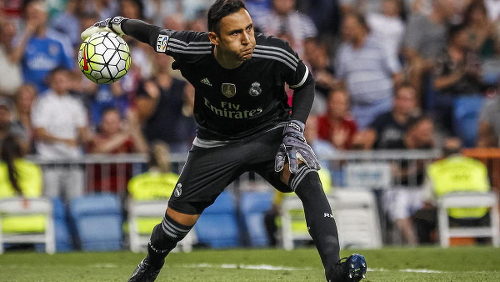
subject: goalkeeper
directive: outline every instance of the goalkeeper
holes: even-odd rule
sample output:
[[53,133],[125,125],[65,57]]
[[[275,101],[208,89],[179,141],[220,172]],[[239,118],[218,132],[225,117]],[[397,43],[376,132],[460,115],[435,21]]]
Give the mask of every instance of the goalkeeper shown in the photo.
[[[286,42],[276,38],[255,34],[252,20],[241,0],[217,0],[208,11],[208,32],[177,31],[165,29],[134,19],[115,17],[97,23],[82,33],[83,39],[98,31],[111,31],[121,35],[128,35],[142,42],[150,44],[156,52],[168,54],[174,58],[173,68],[181,70],[182,75],[196,88],[194,114],[198,127],[197,134],[185,165],[171,197],[162,222],[153,229],[146,258],[140,262],[129,281],[154,281],[162,268],[166,256],[191,229],[205,208],[211,205],[228,184],[244,172],[253,171],[259,174],[278,190],[284,192],[295,192],[303,203],[307,224],[322,261],[327,281],[360,281],[366,272],[366,264],[363,256],[356,254],[340,261],[337,227],[317,173],[319,165],[315,155],[303,137],[304,125],[313,101],[314,81],[308,69]],[[288,107],[285,83],[294,91],[292,108]]]

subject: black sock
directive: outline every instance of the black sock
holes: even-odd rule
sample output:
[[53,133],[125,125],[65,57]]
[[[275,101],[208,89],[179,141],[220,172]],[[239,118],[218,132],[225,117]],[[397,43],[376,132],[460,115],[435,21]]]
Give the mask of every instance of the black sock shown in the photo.
[[163,266],[165,257],[176,247],[177,243],[185,237],[192,227],[183,225],[176,222],[167,215],[166,214],[162,222],[154,227],[148,246],[148,259],[151,264],[159,267]]
[[338,238],[337,226],[333,217],[331,208],[324,192],[317,172],[313,171],[304,176],[300,183],[297,184],[295,192],[301,200],[304,208],[306,220],[309,232],[314,241],[321,258],[323,264],[326,270],[334,264],[338,262],[340,249]]

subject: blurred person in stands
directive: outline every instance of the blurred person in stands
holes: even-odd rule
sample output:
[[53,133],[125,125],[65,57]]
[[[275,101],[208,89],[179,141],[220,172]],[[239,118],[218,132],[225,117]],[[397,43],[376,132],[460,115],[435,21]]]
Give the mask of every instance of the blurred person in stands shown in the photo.
[[431,14],[415,13],[410,17],[408,22],[403,43],[403,52],[406,63],[407,75],[408,78],[416,89],[419,96],[419,104],[426,108],[429,107],[426,95],[431,95],[432,85],[430,75],[434,66],[435,61],[441,56],[442,52],[446,45],[447,35],[446,25],[453,14],[453,0],[433,0]]
[[139,92],[135,102],[139,119],[143,124],[143,131],[146,139],[150,144],[156,141],[162,141],[169,145],[171,152],[176,153],[184,153],[188,151],[195,133],[195,123],[190,112],[185,110],[190,100],[188,94],[190,94],[189,89],[186,89],[186,82],[172,77],[170,73],[171,64],[172,60],[168,57],[161,54],[155,55],[156,69],[154,77],[150,80],[145,81],[141,91]]
[[399,58],[400,51],[405,30],[405,24],[401,17],[402,4],[400,0],[383,0],[380,4],[381,8],[379,13],[368,13],[366,16],[367,22],[371,30],[374,37],[383,44],[388,53],[396,58]]
[[351,13],[345,15],[342,22],[342,27],[343,41],[339,47],[335,62],[335,67],[336,75],[345,85],[350,95],[353,115],[356,122],[360,129],[364,129],[380,114],[389,111],[392,106],[392,102],[391,98],[393,91],[393,85],[402,79],[400,62],[394,57],[389,56],[383,46],[372,35],[363,15]]
[[[88,152],[96,154],[117,154],[140,153],[146,153],[148,149],[147,144],[142,134],[139,122],[132,111],[128,112],[125,121],[121,116],[120,111],[116,108],[109,108],[103,111],[101,123],[98,128],[98,132],[94,135],[89,145]],[[125,186],[121,187],[119,185],[125,185],[127,180],[131,177],[131,166],[128,164],[96,164],[91,167],[94,176],[88,188],[90,191],[109,191],[116,192],[125,189]]]
[[[74,66],[73,57],[69,56],[60,40],[48,35],[47,18],[48,17],[45,3],[41,0],[30,0],[25,2],[24,7],[24,17],[26,25],[24,32],[21,36],[21,39],[16,47],[22,54],[21,62],[24,81],[34,84],[40,94],[48,88],[46,81],[46,76],[53,70],[59,67],[63,67],[71,70]],[[27,44],[24,44],[23,38],[28,38]]]
[[[23,204],[26,209],[30,203],[29,198],[37,198],[42,195],[43,183],[42,170],[38,165],[29,161],[25,158],[26,152],[22,141],[15,135],[7,135],[0,147],[0,199],[15,197],[20,197],[24,200]],[[8,216],[2,215],[2,232],[7,233],[23,233],[36,231],[38,232],[44,230],[46,225],[46,219],[45,215],[31,214],[19,215]],[[15,245],[11,245],[6,247],[18,247]]]
[[272,10],[264,16],[256,18],[256,24],[264,34],[277,36],[284,34],[288,34],[288,42],[295,51],[302,57],[304,53],[304,41],[308,39],[315,38],[317,35],[317,30],[312,20],[306,15],[296,10],[296,0],[272,0]]
[[[128,192],[132,199],[137,200],[149,200],[168,199],[173,192],[179,177],[177,173],[172,172],[169,147],[163,142],[159,141],[151,145],[148,154],[148,171],[134,176],[130,180],[128,183]],[[157,222],[155,224],[144,231],[149,233]]]
[[16,115],[15,108],[12,102],[8,98],[4,97],[0,97],[0,146],[5,138],[9,135],[13,135],[17,137],[22,144],[25,150],[29,147],[27,133],[25,129],[21,123],[15,119]]
[[341,150],[350,149],[352,144],[353,139],[357,131],[357,127],[356,123],[352,118],[350,114],[350,106],[349,95],[345,89],[337,88],[339,89],[334,89],[329,92],[327,107],[327,113],[319,118],[318,123],[318,134],[319,138],[330,143],[335,148]]
[[22,84],[16,92],[15,97],[16,119],[22,126],[26,133],[28,149],[28,153],[34,153],[34,131],[32,121],[32,108],[35,100],[37,96],[36,90],[34,86],[30,84]]
[[396,144],[400,144],[403,139],[409,122],[417,115],[419,111],[417,99],[417,94],[415,89],[410,83],[404,83],[396,87],[393,98],[393,106],[392,110],[381,114],[364,130],[358,133],[354,142],[356,147],[362,149],[385,149],[392,148]]
[[[22,53],[14,47],[13,40],[16,35],[17,31],[14,21],[6,17],[2,17],[0,20],[0,89],[0,96],[10,96],[14,94],[17,89],[22,83],[22,77],[20,61]],[[27,43],[27,36],[21,38],[21,46]]]
[[8,134],[4,139],[0,147],[0,198],[13,197],[17,196],[26,197],[40,197],[42,193],[42,187],[43,183],[42,178],[42,171],[39,166],[25,159],[26,153],[22,140],[14,134]]
[[[422,207],[421,201],[415,200],[421,198],[422,191],[425,175],[425,164],[419,160],[403,160],[393,163],[392,175],[394,179],[395,187],[384,192],[383,197],[384,209],[391,221],[403,236],[404,242],[412,246],[416,245],[418,241],[412,217],[416,211]],[[435,138],[434,123],[432,119],[426,116],[421,116],[411,120],[408,125],[404,137],[399,144],[395,144],[389,149],[408,150],[427,150],[432,149],[435,145]]]
[[[70,71],[63,68],[56,68],[49,75],[49,83],[50,87],[46,94],[38,98],[33,107],[32,116],[32,122],[35,134],[35,144],[37,155],[42,159],[50,161],[53,160],[66,160],[70,162],[81,157],[83,153],[82,149],[82,145],[90,140],[90,133],[88,129],[87,113],[83,104],[77,99],[69,95],[70,81]],[[76,165],[66,164],[54,166],[49,166],[44,169],[44,175],[46,187],[44,194],[50,197],[62,197],[66,200],[83,195],[84,189],[84,177],[82,169]]]
[[[481,104],[472,102],[475,100],[481,101],[482,98],[483,84],[481,77],[481,64],[479,56],[474,51],[470,49],[466,26],[462,25],[450,26],[448,34],[448,44],[435,63],[434,76],[434,87],[438,91],[435,95],[434,100],[433,113],[440,126],[440,130],[450,135],[460,137],[465,146],[469,147],[475,144],[477,131],[477,119]],[[460,119],[461,111],[466,111],[470,118],[474,118],[474,122],[470,125],[464,122]]]
[[[488,174],[487,168],[481,161],[461,155],[462,148],[461,141],[458,137],[449,137],[444,141],[443,148],[443,159],[435,161],[428,166],[426,170],[426,179],[422,196],[424,204],[422,208],[414,216],[420,243],[434,243],[436,236],[432,234],[436,231],[437,223],[437,201],[446,194],[458,192],[462,193],[473,192],[487,192],[491,189]],[[458,226],[462,225],[469,226],[481,225],[487,223],[489,219],[487,208],[454,208],[448,210],[451,226]]]
[[484,104],[481,110],[479,120],[478,138],[477,143],[477,147],[500,147],[500,94],[496,93],[496,95],[488,99]]
[[62,12],[56,15],[51,19],[50,23],[50,27],[62,34],[66,35],[69,39],[73,47],[78,47],[81,43],[80,32],[79,12],[81,12],[83,7],[83,0],[67,0],[65,4],[65,10]]
[[335,78],[334,71],[327,44],[315,39],[305,41],[305,55],[304,59],[309,64],[311,68],[310,70],[315,77],[316,84],[315,85],[315,98],[313,105],[312,113],[321,115],[326,112],[326,100],[330,91],[339,86],[339,80]]
[[468,5],[464,13],[463,23],[466,27],[466,31],[468,35],[468,40],[469,48],[479,54],[481,58],[489,58],[495,56],[498,50],[498,38],[496,38],[495,27],[494,23],[488,17],[488,13],[483,0],[474,0]]

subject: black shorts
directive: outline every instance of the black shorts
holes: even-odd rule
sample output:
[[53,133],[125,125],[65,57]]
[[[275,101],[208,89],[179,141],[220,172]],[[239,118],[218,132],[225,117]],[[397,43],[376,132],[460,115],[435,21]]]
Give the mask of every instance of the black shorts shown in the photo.
[[284,192],[292,192],[291,188],[280,181],[280,174],[274,171],[274,160],[282,140],[282,128],[280,127],[264,133],[249,137],[241,141],[222,146],[211,148],[203,148],[195,146],[190,150],[187,161],[181,173],[179,180],[169,201],[169,207],[179,212],[190,214],[201,214],[205,208],[211,205],[217,197],[229,184],[243,173],[251,171],[258,173],[279,191]]

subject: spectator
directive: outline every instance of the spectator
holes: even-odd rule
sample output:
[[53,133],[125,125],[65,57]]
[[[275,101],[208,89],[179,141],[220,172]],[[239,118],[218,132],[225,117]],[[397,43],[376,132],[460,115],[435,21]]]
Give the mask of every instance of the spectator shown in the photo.
[[386,149],[394,147],[395,144],[401,144],[408,124],[412,118],[418,114],[417,99],[417,94],[415,88],[410,84],[402,84],[395,89],[393,101],[393,109],[376,117],[376,118],[367,129],[359,133],[355,138],[356,147],[363,149]]
[[138,113],[139,120],[143,122],[143,131],[147,141],[151,144],[157,141],[162,141],[168,144],[172,153],[186,152],[190,147],[194,134],[195,128],[195,124],[190,111],[185,109],[188,103],[188,99],[185,82],[171,77],[169,73],[171,58],[159,54],[155,56],[157,69],[152,80],[145,81],[143,89],[136,98],[136,106]]
[[327,113],[319,118],[318,123],[318,134],[319,138],[328,142],[335,148],[341,150],[350,149],[355,134],[357,130],[357,125],[350,115],[349,94],[343,89],[335,89],[330,91],[328,98]]
[[[0,21],[0,90],[0,96],[4,95],[7,96],[13,95],[18,87],[22,84],[22,76],[20,63],[21,53],[13,45],[13,39],[17,33],[14,21],[7,18],[1,18]],[[20,46],[26,44],[27,36],[25,36],[19,40],[21,40]]]
[[338,35],[340,23],[340,6],[339,2],[342,2],[342,0],[311,0],[307,1],[298,1],[303,11],[308,15],[315,24],[318,30],[318,37],[324,40],[333,44],[334,37]]
[[408,77],[416,89],[419,96],[419,101],[426,109],[430,106],[427,95],[431,95],[430,73],[434,66],[435,59],[438,59],[446,45],[446,25],[453,12],[453,0],[434,0],[432,6],[432,11],[428,15],[420,13],[414,13],[410,18],[406,30],[403,45],[403,53],[408,66]]
[[18,89],[16,93],[15,108],[16,108],[17,122],[22,126],[26,133],[26,139],[28,147],[28,153],[34,152],[34,145],[33,141],[34,135],[32,121],[32,108],[37,94],[36,90],[34,86],[29,84],[22,84]]
[[[475,143],[477,128],[477,117],[479,110],[480,104],[476,106],[469,100],[481,95],[482,88],[480,60],[476,53],[470,50],[468,44],[467,30],[464,25],[450,27],[448,38],[448,46],[437,61],[435,68],[435,74],[434,87],[440,92],[436,94],[433,110],[436,116],[436,120],[440,121],[441,129],[449,134],[459,136],[467,147]],[[471,125],[474,128],[467,128],[468,124],[460,121],[459,111],[467,110],[474,119]]]
[[[76,159],[82,156],[82,144],[90,140],[87,121],[87,114],[83,104],[78,100],[70,96],[68,91],[70,87],[70,75],[69,70],[61,68],[57,68],[49,74],[49,83],[50,87],[46,94],[38,99],[33,107],[32,121],[35,133],[35,147],[40,158],[47,160],[67,160]],[[64,165],[60,166],[52,166],[45,168],[44,175],[46,187],[45,194],[50,197],[55,197],[62,196],[67,200],[82,195],[84,191],[84,186],[83,171],[78,166],[70,165]]]
[[[41,196],[42,190],[42,172],[39,166],[25,159],[26,152],[23,147],[22,142],[16,135],[8,134],[10,135],[5,136],[4,141],[0,147],[0,198],[19,196],[26,197],[37,197]],[[6,228],[6,226],[1,227]]]
[[489,58],[494,56],[499,47],[495,37],[495,28],[493,22],[488,17],[486,7],[483,1],[476,1],[471,2],[467,7],[464,14],[464,23],[468,37],[469,48],[473,51],[477,52],[482,58]]
[[[418,241],[414,227],[412,217],[417,210],[421,208],[422,203],[415,199],[420,199],[422,192],[421,186],[423,185],[425,174],[425,167],[423,162],[403,160],[399,163],[394,164],[392,172],[395,183],[400,184],[392,189],[385,191],[383,196],[385,209],[391,221],[401,233],[405,242],[410,245],[416,245]],[[429,117],[421,116],[410,121],[403,139],[400,144],[394,144],[391,149],[412,150],[430,149],[434,147],[434,123]]]
[[[443,148],[444,158],[434,162],[427,167],[426,172],[427,177],[423,195],[424,207],[416,213],[415,220],[420,243],[432,243],[435,241],[431,234],[435,231],[437,224],[437,216],[436,203],[439,198],[444,196],[449,193],[460,192],[486,192],[490,190],[490,187],[487,168],[483,163],[477,160],[461,155],[461,142],[459,138],[454,137],[446,139]],[[453,208],[448,211],[451,225],[467,225],[465,226],[485,224],[488,221],[487,208]]]
[[398,61],[393,57],[389,56],[383,47],[370,35],[370,31],[363,16],[356,14],[346,14],[343,19],[342,25],[343,41],[339,48],[337,53],[335,69],[337,77],[342,80],[351,96],[352,109],[354,117],[358,126],[362,129],[366,128],[374,119],[379,114],[390,110],[392,103],[390,98],[393,92],[393,85],[401,79],[401,67]]
[[317,36],[317,31],[316,27],[310,18],[306,15],[295,10],[296,0],[272,0],[273,8],[270,13],[269,13],[264,16],[256,18],[256,26],[260,28],[262,32],[268,35],[281,36],[286,34],[288,37],[288,42],[301,58],[304,52],[304,41],[307,39],[313,38]]
[[19,122],[15,121],[15,109],[12,104],[12,103],[9,99],[4,97],[0,97],[0,146],[5,138],[9,135],[13,135],[17,137],[23,145],[25,150],[28,147],[27,142],[27,136],[26,131],[23,127]]
[[[128,186],[129,193],[132,199],[137,200],[149,200],[168,199],[171,195],[177,182],[179,175],[171,171],[170,154],[168,146],[162,142],[158,142],[151,145],[151,149],[149,150],[148,165],[148,171],[137,175],[130,179]],[[146,230],[150,232],[152,227]]]
[[[329,54],[328,46],[318,40],[308,40],[305,44],[305,61],[311,66],[311,71],[314,75],[316,83],[315,86],[315,104],[317,99],[321,101],[325,105],[325,100],[332,89],[338,87],[339,81],[334,76],[334,71],[332,61]],[[324,113],[326,109],[321,110],[317,112]],[[313,105],[313,111],[315,108]]]
[[22,35],[22,38],[29,38],[25,46],[21,40],[19,45],[15,47],[22,53],[22,69],[24,81],[35,85],[39,94],[47,89],[46,78],[47,74],[58,67],[63,67],[71,70],[73,66],[73,59],[65,50],[62,43],[58,40],[52,38],[48,35],[47,22],[47,12],[43,0],[32,0],[25,3],[24,12],[26,24],[25,35]]
[[69,39],[71,43],[71,46],[76,47],[81,43],[80,32],[80,24],[78,16],[78,13],[81,8],[83,1],[79,0],[68,0],[64,11],[58,14],[51,20],[50,25],[53,29],[62,34],[65,34]]
[[500,147],[500,94],[497,94],[486,102],[483,107],[480,113],[479,124],[478,136],[477,147]]
[[403,39],[405,28],[405,24],[401,18],[401,2],[398,0],[383,0],[381,3],[381,13],[369,13],[367,16],[367,22],[371,30],[374,37],[383,44],[387,52],[392,56],[398,58],[399,56],[401,45]]
[[[131,111],[129,113],[126,120],[122,120],[119,110],[115,108],[109,108],[104,110],[98,133],[96,133],[90,143],[89,150],[90,153],[107,154],[147,153],[147,145],[137,120]],[[97,164],[92,166],[93,178],[88,188],[92,191],[109,191],[116,192],[125,187],[119,187],[125,184],[128,179],[132,176],[132,167],[128,165],[105,164],[101,165]]]
[[90,147],[90,152],[93,153],[109,154],[130,153],[147,153],[147,145],[142,134],[138,123],[132,113],[129,113],[125,122],[121,119],[120,112],[115,108],[108,108],[103,113],[103,117],[97,134],[93,136]]

